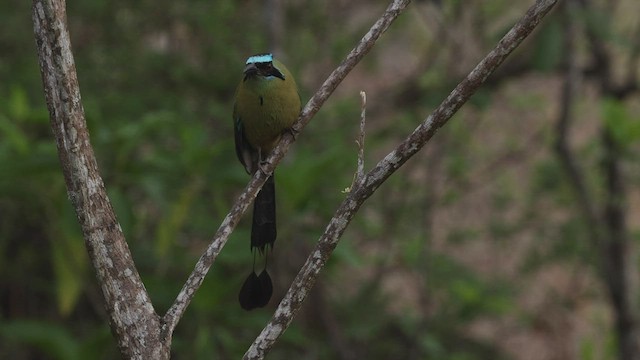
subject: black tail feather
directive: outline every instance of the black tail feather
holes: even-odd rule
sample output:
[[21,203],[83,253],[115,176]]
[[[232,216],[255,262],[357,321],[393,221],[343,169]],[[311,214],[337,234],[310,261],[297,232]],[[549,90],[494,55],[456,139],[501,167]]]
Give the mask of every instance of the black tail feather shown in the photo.
[[265,262],[264,267],[260,275],[256,275],[255,270],[255,252],[254,255],[254,268],[243,284],[238,297],[241,307],[245,310],[251,310],[255,308],[263,307],[267,305],[273,293],[273,288],[272,281],[266,270],[268,253],[266,250],[269,246],[273,247],[277,236],[276,223],[275,181],[272,175],[267,180],[255,199],[252,224],[251,237],[251,250],[256,249],[265,256]]
[[240,304],[243,309],[248,311],[259,307],[263,307],[267,305],[272,295],[273,288],[271,279],[265,268],[258,276],[252,269],[250,274],[244,283],[240,291],[238,298]]
[[276,210],[275,187],[274,176],[268,178],[263,187],[257,195],[254,204],[251,238],[251,248],[257,248],[262,254],[267,246],[273,247],[277,236],[276,223]]

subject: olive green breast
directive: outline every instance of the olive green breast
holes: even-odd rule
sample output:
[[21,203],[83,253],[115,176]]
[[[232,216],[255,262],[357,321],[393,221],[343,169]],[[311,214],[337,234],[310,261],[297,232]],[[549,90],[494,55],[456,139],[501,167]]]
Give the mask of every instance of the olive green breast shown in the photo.
[[284,74],[285,80],[275,77],[266,78],[262,77],[254,77],[248,78],[241,82],[236,93],[236,103],[234,109],[234,118],[241,122],[247,142],[253,147],[267,154],[276,145],[283,131],[290,128],[297,118],[300,112],[301,104],[296,84],[291,74],[282,64],[277,63],[278,68]]

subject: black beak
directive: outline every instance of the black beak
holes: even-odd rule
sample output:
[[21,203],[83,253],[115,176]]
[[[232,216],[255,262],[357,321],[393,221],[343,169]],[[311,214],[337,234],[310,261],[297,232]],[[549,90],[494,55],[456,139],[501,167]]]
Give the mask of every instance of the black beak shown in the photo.
[[244,80],[257,75],[266,76],[264,77],[272,76],[285,80],[284,74],[282,74],[276,67],[269,66],[268,70],[264,68],[262,70],[254,63],[250,63],[245,66],[244,72],[245,76],[244,75]]
[[285,78],[284,76],[279,70],[274,67],[273,70],[274,70],[272,74],[272,75],[281,79],[281,80],[285,80]]

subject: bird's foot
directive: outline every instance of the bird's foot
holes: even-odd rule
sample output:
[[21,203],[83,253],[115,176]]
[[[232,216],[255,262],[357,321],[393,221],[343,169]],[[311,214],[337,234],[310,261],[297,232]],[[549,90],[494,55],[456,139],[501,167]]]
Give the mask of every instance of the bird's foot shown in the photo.
[[292,127],[285,130],[285,132],[288,132],[292,136],[294,141],[297,140],[298,135],[300,132],[300,131]]
[[258,169],[267,177],[271,176],[273,171],[268,171],[267,166],[269,164],[268,161],[264,160],[261,160],[258,164]]

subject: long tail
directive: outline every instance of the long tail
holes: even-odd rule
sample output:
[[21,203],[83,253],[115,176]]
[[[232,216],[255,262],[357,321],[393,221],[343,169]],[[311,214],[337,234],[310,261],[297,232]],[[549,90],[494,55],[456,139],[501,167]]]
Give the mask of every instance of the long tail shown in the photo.
[[269,246],[273,247],[277,235],[276,224],[276,213],[275,184],[274,177],[270,176],[267,180],[255,199],[254,204],[251,238],[251,249],[256,248],[263,254],[266,247]]
[[254,252],[254,264],[251,273],[245,281],[241,289],[238,297],[241,307],[246,310],[250,310],[267,305],[272,295],[273,288],[271,279],[266,269],[268,253],[268,247],[273,248],[277,235],[276,224],[275,184],[273,176],[268,178],[260,192],[258,193],[254,202],[254,207],[251,236],[251,244],[250,246],[252,251],[257,248],[261,255],[265,256],[264,268],[257,276],[255,272],[255,258],[256,254]]

